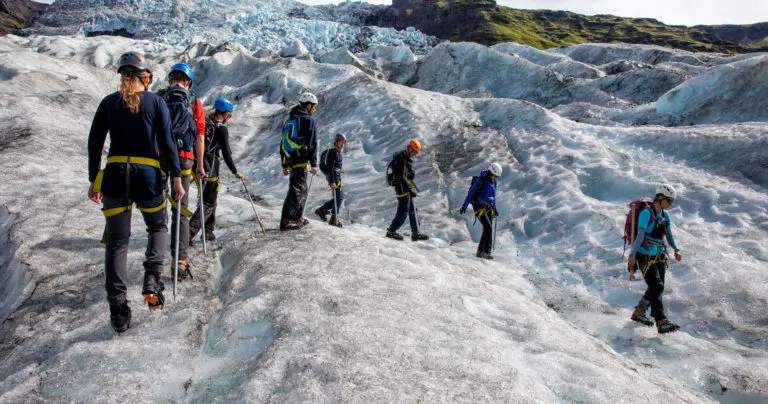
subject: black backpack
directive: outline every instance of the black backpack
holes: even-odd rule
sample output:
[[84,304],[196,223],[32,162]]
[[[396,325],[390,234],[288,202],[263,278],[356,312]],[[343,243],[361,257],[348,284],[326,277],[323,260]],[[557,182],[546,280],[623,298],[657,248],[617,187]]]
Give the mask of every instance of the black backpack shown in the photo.
[[[479,176],[473,176],[470,183],[470,188],[469,186],[468,192],[469,192],[474,184],[479,180],[483,181],[483,178]],[[474,205],[476,202],[476,196],[472,194],[471,203]],[[480,188],[479,186],[475,193],[476,195],[478,191],[479,193]]]
[[329,163],[328,158],[329,160],[329,152],[336,150],[334,149],[328,149],[324,151],[323,151],[320,156],[319,167],[321,172],[326,175],[333,169]]
[[388,163],[385,170],[386,174],[386,180],[388,185],[391,186],[395,186],[395,177],[392,166],[394,159]]
[[194,145],[196,132],[196,127],[190,106],[192,99],[189,93],[185,89],[178,87],[171,87],[164,92],[162,96],[166,103],[170,114],[171,122],[171,131],[173,136],[177,143],[177,147],[179,151],[191,151]]

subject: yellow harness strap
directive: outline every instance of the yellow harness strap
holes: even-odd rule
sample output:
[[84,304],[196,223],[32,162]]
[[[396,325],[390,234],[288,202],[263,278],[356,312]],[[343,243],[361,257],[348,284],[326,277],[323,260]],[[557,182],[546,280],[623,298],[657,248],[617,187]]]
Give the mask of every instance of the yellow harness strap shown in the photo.
[[146,208],[138,207],[139,210],[145,213],[154,213],[159,211],[166,207],[166,201],[164,200],[161,204],[155,207],[150,208]]
[[302,163],[296,164],[291,166],[292,169],[301,168],[307,169],[306,168],[308,167],[308,163],[304,162],[306,163]]
[[107,209],[102,209],[102,211],[105,217],[109,217],[117,215],[131,210],[132,209],[132,205],[129,205],[125,206]]
[[407,196],[410,195],[410,192],[404,192],[406,193],[399,194],[398,193],[397,198],[402,198]]
[[192,175],[192,170],[191,168],[189,169],[185,169],[181,170],[181,175],[183,176],[187,176]]
[[[116,163],[127,163],[151,166],[160,169],[160,165],[159,161],[154,159],[141,157],[119,156],[113,156],[107,158],[107,164]],[[98,193],[100,192],[103,180],[103,170],[100,170],[94,182],[93,191]],[[191,169],[190,172],[191,175]]]
[[[166,197],[167,202],[169,202],[173,208],[177,208],[178,206],[177,202],[175,201],[169,193],[168,194],[167,192]],[[193,213],[183,206],[181,209],[181,213],[188,218],[191,218],[193,215]],[[163,206],[165,205],[166,201],[164,201]]]

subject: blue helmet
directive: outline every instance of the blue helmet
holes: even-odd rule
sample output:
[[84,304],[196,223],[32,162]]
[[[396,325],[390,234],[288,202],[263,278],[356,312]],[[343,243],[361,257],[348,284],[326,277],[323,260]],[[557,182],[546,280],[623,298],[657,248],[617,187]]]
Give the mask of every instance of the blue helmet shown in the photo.
[[215,100],[214,104],[214,108],[216,111],[223,112],[228,112],[233,113],[233,106],[229,100],[220,97]]
[[170,68],[169,75],[169,80],[170,78],[171,73],[176,72],[176,71],[181,72],[186,75],[189,80],[192,81],[194,80],[194,74],[192,70],[187,64],[182,63],[178,63],[174,65]]

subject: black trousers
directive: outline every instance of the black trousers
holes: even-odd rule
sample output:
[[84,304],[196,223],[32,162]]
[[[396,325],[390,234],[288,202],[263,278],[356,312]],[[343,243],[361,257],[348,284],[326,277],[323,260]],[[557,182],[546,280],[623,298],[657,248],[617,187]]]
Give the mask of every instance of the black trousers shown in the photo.
[[[665,275],[667,264],[665,255],[661,255],[659,262],[649,265],[644,274],[644,278],[648,288],[636,307],[637,311],[645,312],[650,305],[651,310],[651,315],[657,322],[666,319],[662,297],[665,281]],[[641,270],[646,267],[651,257],[641,254],[636,254],[636,259]]]
[[492,220],[490,212],[485,212],[477,218],[479,219],[483,227],[483,231],[478,247],[478,252],[484,252],[490,254],[493,246],[493,239]]
[[[188,256],[189,232],[189,220],[185,215],[181,214],[179,224],[179,260],[187,260]],[[182,175],[182,184],[185,194],[180,203],[182,208],[187,209],[189,205],[189,191],[192,175]],[[171,257],[175,256],[176,221],[176,208],[171,207],[171,240],[170,245]],[[179,161],[182,170],[192,169],[195,161],[179,157]],[[170,188],[172,191],[172,185],[166,183]]]
[[301,168],[295,168],[290,171],[289,180],[289,188],[282,208],[281,219],[296,220],[300,220],[303,214],[308,194],[307,177],[307,173],[305,169]]
[[189,222],[189,238],[192,239],[199,232],[203,222],[205,223],[205,231],[206,235],[212,234],[215,227],[216,221],[215,215],[216,211],[218,194],[220,187],[219,170],[220,172],[220,162],[217,157],[213,162],[212,170],[208,174],[208,179],[201,183],[203,190],[203,200],[205,217],[201,219],[201,216],[199,203],[197,203],[197,208]]
[[[107,300],[111,306],[120,306],[126,301],[128,272],[127,259],[129,242],[131,233],[131,222],[132,210],[125,210],[124,212],[106,217],[106,227],[107,239],[105,251],[105,264]],[[143,264],[145,272],[161,272],[168,244],[168,235],[166,225],[167,209],[163,208],[152,212],[142,212],[148,236],[144,262]],[[134,203],[126,198],[114,198],[105,196],[102,200],[104,210],[122,207],[129,207]],[[136,202],[136,207],[153,210],[162,205],[166,196],[162,193],[147,201]]]
[[410,225],[412,236],[413,236],[419,233],[419,225],[416,208],[413,199],[412,195],[408,194],[408,195],[398,198],[398,205],[396,215],[388,229],[391,232],[396,232],[405,222],[407,216],[410,220]]

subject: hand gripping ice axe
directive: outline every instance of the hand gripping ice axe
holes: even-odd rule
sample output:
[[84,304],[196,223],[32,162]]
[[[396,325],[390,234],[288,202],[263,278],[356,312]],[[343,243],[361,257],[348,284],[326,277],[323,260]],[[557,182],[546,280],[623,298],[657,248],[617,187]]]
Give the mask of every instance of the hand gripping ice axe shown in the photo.
[[250,194],[248,190],[246,185],[245,180],[241,179],[246,195],[247,195],[252,207],[260,226],[263,234],[267,235],[266,229],[255,208],[254,202],[253,202]]

